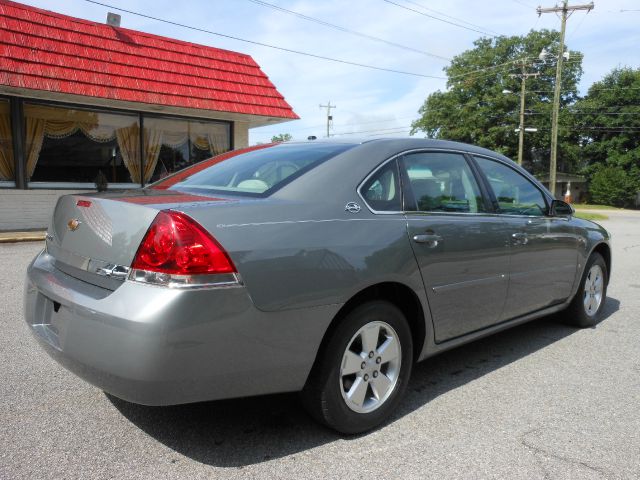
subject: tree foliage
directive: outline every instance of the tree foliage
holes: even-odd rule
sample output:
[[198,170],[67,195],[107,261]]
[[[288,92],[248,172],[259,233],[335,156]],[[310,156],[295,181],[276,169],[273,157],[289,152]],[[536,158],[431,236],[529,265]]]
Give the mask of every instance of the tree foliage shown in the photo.
[[[419,110],[421,118],[412,124],[412,133],[419,131],[425,132],[427,137],[455,140],[474,144],[498,151],[512,158],[517,158],[518,134],[514,131],[519,125],[520,79],[510,76],[521,72],[523,62],[528,73],[539,73],[538,77],[527,79],[526,109],[525,126],[539,128],[536,133],[525,133],[524,166],[535,173],[548,173],[550,149],[551,113],[557,55],[549,55],[548,61],[537,60],[543,48],[550,52],[559,52],[559,32],[547,30],[531,31],[525,36],[502,36],[495,38],[482,38],[474,42],[474,48],[466,51],[454,58],[449,66],[444,69],[448,79],[446,91],[438,91],[430,95]],[[561,116],[559,136],[558,167],[560,171],[572,171],[579,157],[577,151],[578,135],[573,129],[573,116]],[[582,54],[571,50],[569,60],[564,64],[562,82],[561,107],[574,103],[578,99],[577,86],[582,74]],[[505,89],[510,90],[513,94],[502,93]]]
[[271,141],[271,142],[276,143],[290,141],[294,138],[293,137],[292,135],[288,133],[283,133],[276,135],[272,136]]
[[621,68],[614,70],[589,88],[587,95],[578,101],[573,109],[576,117],[576,123],[582,134],[581,138],[583,166],[583,171],[590,179],[590,192],[594,201],[611,205],[624,206],[631,206],[636,193],[640,188],[640,69]]
[[628,207],[633,206],[638,186],[637,181],[622,168],[618,166],[605,166],[597,169],[591,177],[589,192],[593,203],[622,207]]

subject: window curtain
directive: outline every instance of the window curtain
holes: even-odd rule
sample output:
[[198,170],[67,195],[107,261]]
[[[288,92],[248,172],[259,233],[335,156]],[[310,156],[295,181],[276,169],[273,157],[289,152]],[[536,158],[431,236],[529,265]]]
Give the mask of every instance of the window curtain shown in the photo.
[[[172,148],[179,148],[188,141],[197,149],[210,152],[213,156],[229,150],[228,126],[224,125],[168,119],[149,120],[149,127],[146,122],[143,134],[145,143],[144,166],[142,172],[140,166],[140,129],[138,123],[129,116],[80,110],[68,109],[43,105],[27,104],[25,108],[27,159],[27,177],[30,178],[35,170],[44,138],[62,139],[72,135],[80,130],[87,138],[100,143],[116,140],[125,165],[133,182],[149,181],[154,173],[162,145]],[[0,103],[0,169],[0,179],[13,179],[14,167],[11,140],[9,106]],[[10,133],[5,137],[4,133],[5,129]]]
[[212,125],[208,134],[208,139],[211,153],[214,155],[217,155],[228,151],[230,146],[229,141],[229,136],[227,127],[223,125]]
[[25,135],[26,153],[26,174],[28,179],[30,179],[35,169],[39,156],[44,138],[46,121],[44,119],[31,117],[25,117],[26,128]]
[[124,163],[128,170],[133,182],[137,183],[141,183],[140,158],[140,129],[137,123],[135,123],[127,127],[116,129],[116,137]]
[[145,154],[144,175],[145,183],[149,182],[155,170],[162,145],[163,132],[156,129],[149,129],[145,127],[144,129],[145,145]]
[[116,138],[116,128],[109,126],[98,126],[94,124],[72,121],[43,119],[34,117],[26,117],[27,172],[27,177],[30,178],[35,170],[45,136],[49,138],[60,139],[68,137],[80,130],[89,138],[94,141],[103,143],[111,141]]
[[14,180],[14,162],[12,137],[9,102],[0,101],[0,180]]
[[212,124],[179,120],[159,119],[155,119],[145,122],[145,130],[148,124],[151,128],[161,132],[161,144],[167,147],[176,149],[182,147],[188,140],[196,148],[203,151],[209,151],[213,156],[224,152],[229,149],[229,141],[228,126],[220,124]]
[[30,178],[35,170],[44,139],[44,137],[56,139],[61,139],[71,136],[80,130],[88,138],[95,142],[104,143],[117,140],[125,164],[133,182],[140,183],[139,127],[136,120],[132,125],[130,116],[113,115],[81,110],[65,109],[41,105],[25,105],[26,134],[27,178]]

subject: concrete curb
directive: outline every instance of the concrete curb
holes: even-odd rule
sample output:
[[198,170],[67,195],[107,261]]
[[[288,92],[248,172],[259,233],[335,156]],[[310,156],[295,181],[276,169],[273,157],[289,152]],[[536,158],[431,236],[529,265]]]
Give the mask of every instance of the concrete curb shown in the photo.
[[44,241],[46,232],[44,231],[31,231],[29,232],[0,232],[0,244],[5,243],[32,242],[40,241]]

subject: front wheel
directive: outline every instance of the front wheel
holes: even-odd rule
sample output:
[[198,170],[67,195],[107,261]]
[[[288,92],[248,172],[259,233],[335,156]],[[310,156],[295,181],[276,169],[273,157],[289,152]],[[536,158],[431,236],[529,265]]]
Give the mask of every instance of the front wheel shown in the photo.
[[594,252],[588,259],[579,288],[574,298],[568,308],[563,314],[566,318],[566,323],[583,328],[592,327],[596,325],[600,319],[605,304],[608,279],[608,273],[606,263],[603,258],[599,253]]
[[340,432],[350,434],[360,433],[378,426],[394,411],[406,387],[412,367],[413,349],[411,333],[407,322],[401,311],[391,303],[384,301],[374,301],[360,305],[344,317],[321,352],[302,394],[305,405],[315,419]]

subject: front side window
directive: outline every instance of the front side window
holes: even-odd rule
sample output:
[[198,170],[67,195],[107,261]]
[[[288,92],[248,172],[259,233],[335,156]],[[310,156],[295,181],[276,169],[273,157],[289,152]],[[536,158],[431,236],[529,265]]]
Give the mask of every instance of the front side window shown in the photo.
[[544,216],[547,211],[547,205],[544,196],[540,190],[531,182],[522,175],[511,168],[499,162],[482,157],[475,157],[476,162],[487,178],[498,202],[499,208],[499,212],[504,214],[534,216]]
[[184,190],[198,192],[239,194],[251,196],[267,196],[299,176],[307,172],[321,163],[349,149],[352,145],[319,144],[288,144],[284,143],[250,148],[244,151],[232,152],[217,157],[153,184],[150,188],[161,189]]
[[402,210],[400,189],[399,185],[397,164],[395,160],[392,160],[375,173],[361,188],[361,194],[372,210],[379,211],[393,211],[398,212]]
[[461,154],[440,152],[421,152],[406,155],[402,161],[410,187],[407,191],[407,209],[425,212],[449,212],[472,213],[484,212],[485,208],[480,190],[473,174],[465,159]]

